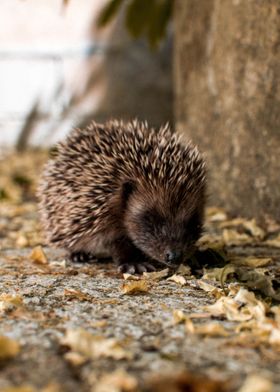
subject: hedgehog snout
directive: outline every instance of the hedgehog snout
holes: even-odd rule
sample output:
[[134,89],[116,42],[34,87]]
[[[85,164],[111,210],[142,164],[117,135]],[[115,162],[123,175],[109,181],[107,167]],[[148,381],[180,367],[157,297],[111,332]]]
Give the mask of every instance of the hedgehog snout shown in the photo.
[[167,263],[178,264],[179,264],[182,259],[182,255],[183,255],[181,250],[168,250],[165,255],[165,260]]

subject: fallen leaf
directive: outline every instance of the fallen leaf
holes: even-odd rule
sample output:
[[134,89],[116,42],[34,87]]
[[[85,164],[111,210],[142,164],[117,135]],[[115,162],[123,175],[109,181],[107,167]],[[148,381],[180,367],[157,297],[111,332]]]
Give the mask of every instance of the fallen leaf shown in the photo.
[[124,280],[134,280],[138,281],[141,280],[141,277],[139,276],[127,273],[123,273],[123,276]]
[[227,215],[223,209],[222,208],[214,207],[207,207],[206,210],[206,219],[210,221],[211,222],[219,222],[223,221],[227,219]]
[[77,352],[70,351],[65,354],[64,357],[71,365],[75,366],[79,366],[84,364],[88,359],[83,355]]
[[244,269],[241,267],[235,269],[238,276],[238,280],[242,282],[249,288],[253,290],[257,290],[259,291],[268,297],[270,297],[279,301],[280,299],[280,293],[275,291],[270,277],[265,275],[262,271],[254,269],[255,270],[250,270]]
[[169,270],[169,268],[164,269],[159,271],[149,272],[144,272],[143,275],[146,279],[153,280],[159,280],[167,276],[168,276]]
[[265,241],[264,244],[272,247],[280,248],[280,233],[279,235],[272,239],[268,240]]
[[121,286],[121,290],[123,294],[133,295],[137,294],[146,293],[149,291],[149,286],[146,280],[140,280],[138,281],[128,281]]
[[197,281],[197,285],[203,290],[209,293],[214,296],[214,297],[219,298],[223,295],[223,293],[222,289],[218,288],[217,287],[206,282],[200,279],[198,280]]
[[183,276],[187,276],[188,277],[192,275],[191,272],[191,268],[189,266],[182,264],[180,264],[176,272],[178,274]]
[[186,284],[187,282],[185,278],[186,277],[184,277],[180,275],[175,274],[173,275],[166,280],[171,281],[173,281],[178,284],[182,286]]
[[227,392],[230,390],[227,383],[220,381],[211,379],[207,376],[185,371],[186,372],[174,373],[162,373],[150,376],[148,380],[146,380],[145,391],[150,392],[192,392]]
[[271,381],[267,378],[263,376],[256,374],[252,374],[254,375],[249,375],[246,379],[244,383],[238,391],[239,392],[272,392],[273,390],[273,385]]
[[36,392],[36,391],[33,387],[29,386],[25,385],[27,386],[12,387],[8,387],[1,389],[1,392]]
[[29,242],[26,236],[22,234],[21,234],[17,237],[16,242],[16,246],[20,248],[24,248],[28,246],[29,244]]
[[221,249],[223,248],[225,244],[223,240],[220,236],[211,234],[207,233],[209,234],[205,234],[198,240],[197,244],[200,251],[206,250],[209,248],[213,249],[213,250],[217,249]]
[[65,297],[69,297],[71,299],[77,299],[81,301],[92,301],[92,299],[88,294],[84,293],[79,290],[69,289],[65,289],[64,291],[64,295]]
[[253,242],[253,238],[244,233],[241,234],[234,230],[226,229],[224,229],[222,233],[222,236],[224,243],[228,246],[240,245],[249,244]]
[[44,264],[42,265],[48,264],[48,261],[46,256],[41,246],[36,246],[32,251],[29,257],[32,261],[38,264]]
[[258,226],[255,219],[247,220],[243,218],[235,218],[237,219],[228,220],[224,222],[223,221],[220,225],[221,228],[226,228],[242,226],[245,229],[251,234],[251,236],[259,240],[263,240],[264,236],[265,238],[265,233],[263,229]]
[[228,276],[229,275],[235,272],[235,266],[231,265],[232,264],[228,264],[224,266],[226,267],[220,268],[215,268],[204,271],[204,275],[203,275],[202,279],[206,279],[219,281],[223,286],[226,281]]
[[117,369],[116,371],[103,375],[95,386],[94,389],[95,392],[132,392],[137,390],[138,383],[135,377],[129,374],[123,369]]
[[213,337],[226,337],[230,336],[230,332],[225,329],[221,324],[214,322],[196,325],[189,319],[186,319],[185,326],[187,332],[199,335]]
[[259,258],[251,256],[247,256],[249,257],[239,257],[233,258],[229,261],[233,264],[240,266],[245,266],[257,268],[258,267],[262,267],[267,265],[271,263],[272,259],[270,258]]
[[23,300],[21,296],[20,295],[12,294],[8,294],[4,293],[0,295],[0,312],[5,312],[10,311],[14,309],[23,305]]
[[61,392],[63,390],[60,385],[54,382],[51,382],[51,383],[41,389],[40,388],[40,392]]
[[9,359],[14,357],[18,354],[20,350],[20,346],[18,342],[5,336],[1,335],[0,338],[0,360],[4,360]]
[[173,311],[173,320],[174,324],[178,324],[186,320],[186,318],[187,318],[185,314],[182,310],[178,309],[177,309]]
[[131,359],[133,354],[124,349],[120,343],[114,338],[107,338],[100,336],[94,335],[87,331],[83,329],[77,329],[75,330],[67,330],[64,339],[62,339],[62,344],[70,347],[72,351],[77,353],[89,359],[97,359],[103,357],[108,358],[112,358],[117,360],[124,359]]

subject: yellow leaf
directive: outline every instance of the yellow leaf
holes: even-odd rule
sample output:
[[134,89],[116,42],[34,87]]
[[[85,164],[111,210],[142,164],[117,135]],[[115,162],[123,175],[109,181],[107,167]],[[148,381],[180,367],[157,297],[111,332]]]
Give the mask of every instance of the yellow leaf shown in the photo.
[[235,245],[239,245],[248,244],[252,243],[253,241],[252,237],[251,237],[246,234],[241,234],[234,230],[226,229],[224,229],[222,235],[224,242],[227,246]]
[[244,383],[241,387],[238,392],[272,392],[273,390],[273,386],[272,382],[268,379],[260,375],[254,374],[256,375],[249,375],[246,379]]
[[195,334],[212,337],[226,337],[230,335],[229,331],[228,331],[220,324],[215,322],[199,325],[194,325],[190,326],[189,321],[187,325],[186,323],[186,330]]
[[186,320],[186,316],[182,310],[177,309],[173,311],[173,318],[174,324],[178,324]]
[[270,258],[258,258],[251,256],[247,256],[249,257],[240,257],[231,259],[231,263],[232,263],[239,266],[258,267],[262,267],[267,265],[271,263],[272,259]]
[[94,335],[87,331],[83,329],[77,329],[75,330],[67,330],[66,334],[63,340],[62,339],[62,344],[69,346],[73,352],[75,352],[89,359],[97,359],[103,357],[108,358],[112,358],[117,360],[124,359],[132,359],[132,354],[123,348],[121,344],[117,340],[113,338],[107,338],[100,336]]
[[4,360],[9,359],[14,357],[19,353],[20,349],[19,343],[5,336],[0,336],[0,360]]
[[149,287],[147,281],[143,280],[138,280],[140,281],[128,281],[121,286],[121,290],[123,294],[133,295],[138,294],[145,293],[149,291]]
[[118,369],[111,373],[103,375],[97,384],[94,389],[95,392],[132,392],[136,390],[138,383],[135,377],[129,374],[123,369]]
[[167,268],[162,270],[153,272],[144,272],[143,275],[146,279],[153,280],[159,280],[167,276],[168,276],[169,270],[169,268]]
[[23,300],[21,296],[14,294],[8,294],[4,293],[0,295],[0,313],[1,311],[3,312],[13,310],[11,309],[16,308],[22,306],[23,302]]
[[42,265],[48,264],[48,261],[46,256],[41,246],[38,246],[34,248],[29,256],[32,261],[38,264],[44,264]]
[[273,239],[265,241],[264,244],[270,246],[278,248],[280,248],[280,233],[278,236]]
[[186,282],[185,276],[184,278],[183,276],[174,274],[175,275],[173,275],[166,280],[173,281],[178,284],[182,286],[186,284],[187,280]]

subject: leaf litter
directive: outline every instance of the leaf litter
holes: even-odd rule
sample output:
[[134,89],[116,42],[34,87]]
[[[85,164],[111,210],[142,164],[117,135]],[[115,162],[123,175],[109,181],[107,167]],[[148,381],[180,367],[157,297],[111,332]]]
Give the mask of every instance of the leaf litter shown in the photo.
[[[204,341],[220,339],[222,347],[253,347],[264,348],[277,356],[280,351],[279,263],[280,227],[270,219],[267,227],[258,225],[255,220],[240,218],[230,219],[224,210],[214,207],[207,210],[206,232],[198,244],[198,250],[188,265],[182,265],[175,271],[166,269],[137,276],[125,274],[123,282],[116,289],[115,298],[109,290],[107,299],[100,299],[81,286],[64,287],[57,297],[61,302],[61,308],[74,302],[89,306],[97,303],[103,308],[122,304],[131,299],[137,301],[134,309],[141,309],[141,304],[148,304],[157,295],[165,313],[170,313],[170,323],[160,319],[152,307],[150,309],[153,325],[147,336],[159,336],[158,343],[151,346],[160,351],[163,345],[162,334],[184,332],[185,340],[197,336]],[[66,263],[65,259],[50,255],[45,248],[37,217],[35,195],[38,168],[46,158],[45,154],[34,153],[1,164],[5,175],[0,177],[0,234],[1,242],[0,249],[3,253],[3,269],[1,264],[0,275],[14,274],[15,279],[46,276],[64,279],[72,275],[84,275],[91,279],[93,275],[91,266],[80,267],[78,272]],[[61,328],[57,330],[58,335],[65,334],[59,341],[64,349],[63,359],[81,372],[96,361],[109,360],[120,364],[113,371],[91,372],[87,379],[92,378],[94,391],[124,391],[143,390],[138,375],[134,377],[125,365],[136,358],[134,350],[125,340],[105,335],[110,323],[102,313],[100,320],[92,319],[88,328]],[[44,303],[48,297],[43,294],[34,297],[21,291],[9,290],[14,284],[7,280],[0,293],[0,312],[3,320],[36,320],[41,326],[58,323],[58,311],[33,311],[27,300]],[[193,387],[192,391],[209,391],[223,390],[224,384],[217,389],[210,389],[217,382],[202,376],[205,389],[199,389],[200,381],[185,374],[181,375],[171,374],[167,380],[162,373],[156,383],[149,383],[148,378],[144,378],[144,390],[183,391],[180,385]],[[21,350],[18,342],[3,335],[0,340],[0,351],[3,357],[11,361],[25,350],[24,345]],[[262,376],[248,375],[238,392],[248,392],[253,384],[263,385],[263,391],[270,392],[273,382]],[[179,298],[184,297],[194,303],[200,297],[205,299],[208,304],[198,304],[195,309],[186,302],[184,307],[170,306],[168,299],[175,294]],[[51,389],[23,386],[14,388],[19,391],[29,388],[33,391],[55,391]],[[52,297],[54,288],[50,284],[41,292],[51,293],[49,301]],[[70,320],[74,315],[69,313],[60,319]],[[24,177],[19,171],[24,166]],[[95,332],[98,328],[104,335]],[[28,288],[32,293],[32,284]]]

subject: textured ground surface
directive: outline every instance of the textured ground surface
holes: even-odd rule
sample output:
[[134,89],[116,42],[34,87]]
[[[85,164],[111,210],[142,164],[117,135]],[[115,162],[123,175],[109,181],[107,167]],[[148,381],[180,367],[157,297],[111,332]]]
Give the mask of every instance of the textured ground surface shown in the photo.
[[[0,391],[83,391],[172,391],[214,392],[219,391],[239,391],[243,384],[242,392],[257,391],[280,391],[280,326],[279,289],[280,261],[279,228],[273,221],[265,222],[262,230],[252,221],[230,220],[221,210],[208,209],[207,234],[201,247],[227,251],[231,265],[214,270],[213,258],[207,253],[203,260],[207,268],[197,268],[193,277],[189,270],[183,270],[170,280],[165,277],[149,276],[142,280],[125,280],[110,263],[76,265],[65,262],[62,254],[44,247],[46,258],[36,246],[44,243],[38,225],[34,192],[34,181],[44,156],[36,155],[16,157],[1,162],[0,190],[2,199],[0,206]],[[225,301],[223,311],[205,307],[218,302],[221,298]],[[131,285],[136,285],[136,289],[144,291],[133,294]]]

